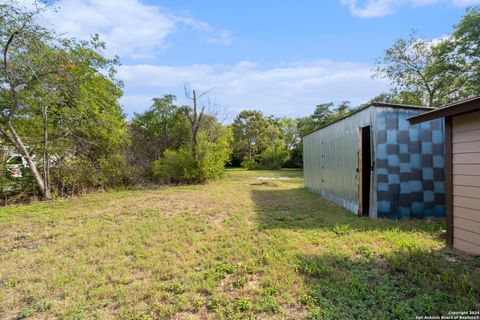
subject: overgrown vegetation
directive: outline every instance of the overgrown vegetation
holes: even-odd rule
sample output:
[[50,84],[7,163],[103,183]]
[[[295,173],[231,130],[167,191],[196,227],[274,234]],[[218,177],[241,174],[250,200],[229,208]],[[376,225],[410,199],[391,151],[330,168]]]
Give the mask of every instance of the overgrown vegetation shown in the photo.
[[115,67],[118,63],[117,59],[107,59],[99,53],[105,46],[96,35],[89,41],[76,41],[64,38],[44,28],[38,23],[37,18],[46,7],[40,5],[33,11],[28,11],[15,2],[4,2],[0,7],[0,46],[2,54],[0,65],[0,131],[2,142],[8,150],[14,150],[26,160],[37,191],[46,199],[51,199],[54,194],[62,195],[82,192],[83,190],[110,186],[112,172],[104,168],[107,162],[118,165],[115,175],[128,173],[122,171],[124,164],[122,153],[129,140],[126,125],[125,117],[118,101],[122,94],[121,84],[115,77]]
[[[177,105],[175,96],[168,94],[153,98],[150,108],[127,121],[119,102],[122,92],[122,84],[116,76],[119,57],[109,58],[104,56],[105,45],[96,34],[88,41],[75,41],[46,28],[39,22],[43,11],[51,9],[47,2],[36,2],[33,11],[24,7],[17,0],[8,0],[0,4],[0,47],[2,54],[0,61],[0,133],[3,152],[20,156],[28,163],[21,167],[21,178],[13,178],[5,161],[0,169],[3,203],[23,196],[48,199],[86,193],[90,191],[143,184],[200,183],[219,178],[225,165],[250,169],[273,169],[302,167],[303,158],[302,136],[350,114],[362,106],[352,106],[347,100],[336,105],[331,102],[318,104],[310,116],[299,118],[277,117],[254,110],[243,110],[235,118],[232,124],[226,125],[219,120],[219,115],[205,103],[209,91],[199,94],[194,90],[185,90],[189,105]],[[410,38],[397,40],[377,63],[376,76],[391,80],[391,91],[372,98],[370,102],[377,101],[435,106],[480,94],[480,8],[472,7],[455,27],[451,35],[432,41],[421,39],[413,32]]]
[[130,126],[133,139],[132,147],[129,151],[131,164],[137,169],[136,176],[140,181],[149,180],[162,183],[197,183],[219,178],[231,156],[231,142],[232,138],[231,129],[220,124],[215,116],[206,113],[205,106],[198,106],[199,102],[194,89],[191,98],[194,107],[174,105],[175,97],[171,95],[166,95],[162,98],[154,98],[152,108],[141,114],[136,114]]
[[394,221],[359,218],[303,189],[302,171],[291,170],[273,171],[249,171],[230,169],[222,179],[204,185],[172,186],[146,190],[97,193],[83,197],[25,206],[0,208],[0,318],[133,319],[306,319],[409,319],[417,315],[439,315],[451,310],[478,310],[480,290],[480,258],[469,257],[444,247],[442,236],[443,223],[434,221]]
[[[49,10],[48,6],[38,2],[32,11],[13,0],[0,5],[0,46],[3,53],[0,68],[0,133],[3,139],[2,144],[8,154],[17,153],[28,162],[20,170],[28,169],[16,183],[25,196],[41,194],[47,201],[53,197],[81,194],[91,191],[140,183],[196,183],[219,177],[230,158],[231,130],[221,125],[213,114],[209,114],[196,96],[195,89],[191,98],[192,106],[175,106],[175,96],[166,95],[162,98],[154,98],[152,108],[137,116],[128,125],[119,102],[122,92],[122,84],[115,76],[119,58],[109,59],[101,54],[105,46],[96,34],[88,41],[77,41],[63,37],[41,26],[38,20],[44,10]],[[34,188],[25,188],[24,179],[30,179]],[[8,170],[4,170],[2,178],[8,178]],[[9,191],[20,191],[16,188]]]

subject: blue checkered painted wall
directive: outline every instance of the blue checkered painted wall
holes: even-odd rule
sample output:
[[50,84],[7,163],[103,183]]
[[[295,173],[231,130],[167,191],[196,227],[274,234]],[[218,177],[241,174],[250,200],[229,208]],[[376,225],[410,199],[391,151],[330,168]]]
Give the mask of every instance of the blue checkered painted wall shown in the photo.
[[375,138],[375,169],[377,181],[377,207],[378,217],[384,217],[397,219],[408,218],[443,217],[445,213],[444,154],[444,128],[443,119],[439,119],[412,126],[408,123],[407,118],[419,113],[408,110],[396,109],[385,109],[377,114],[373,131]]

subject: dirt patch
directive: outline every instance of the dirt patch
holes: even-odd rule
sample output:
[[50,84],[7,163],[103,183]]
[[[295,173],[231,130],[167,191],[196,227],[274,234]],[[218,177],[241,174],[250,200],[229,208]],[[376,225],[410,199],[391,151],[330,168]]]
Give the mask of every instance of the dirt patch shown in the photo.
[[34,236],[30,234],[19,234],[13,237],[13,241],[5,244],[5,251],[9,251],[19,249],[35,249],[40,246],[45,244],[55,237],[55,235],[45,235],[47,236],[38,235]]
[[247,186],[265,186],[274,187],[278,187],[278,185],[272,182],[268,181],[261,181],[263,182],[258,182],[247,184]]
[[212,319],[214,316],[214,314],[209,314],[207,310],[203,307],[202,309],[195,313],[186,311],[178,313],[170,318],[173,320],[185,320],[204,319]]

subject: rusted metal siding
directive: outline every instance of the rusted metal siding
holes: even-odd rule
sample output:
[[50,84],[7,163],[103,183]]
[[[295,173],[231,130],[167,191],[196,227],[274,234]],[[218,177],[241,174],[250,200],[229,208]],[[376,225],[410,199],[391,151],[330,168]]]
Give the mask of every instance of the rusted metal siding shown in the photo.
[[[373,107],[369,107],[349,117],[310,134],[304,137],[304,167],[305,187],[327,199],[338,204],[354,213],[358,213],[358,175],[356,171],[358,166],[359,134],[358,128],[371,125],[371,116]],[[375,206],[371,207],[369,212],[376,212]],[[375,184],[371,183],[373,191]],[[371,189],[370,196],[374,194]],[[372,205],[375,202],[371,200]]]

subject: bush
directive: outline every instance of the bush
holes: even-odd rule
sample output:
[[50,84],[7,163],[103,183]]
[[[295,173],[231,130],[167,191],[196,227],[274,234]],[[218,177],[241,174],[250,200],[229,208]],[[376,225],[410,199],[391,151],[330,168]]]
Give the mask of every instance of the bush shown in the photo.
[[277,141],[271,145],[266,148],[261,155],[261,167],[268,169],[281,169],[283,164],[288,160],[289,156],[289,152],[281,141]]
[[130,184],[132,179],[133,174],[133,170],[127,166],[125,157],[121,154],[117,154],[109,157],[102,156],[98,161],[98,168],[100,176],[99,181],[103,188],[110,188],[120,186],[124,186]]
[[166,183],[200,183],[212,179],[216,179],[223,173],[225,165],[230,160],[231,150],[230,144],[232,135],[230,129],[226,128],[222,128],[221,134],[213,141],[209,140],[205,133],[201,133],[198,138],[197,147],[194,149],[190,147],[182,147],[177,150],[166,150],[161,158],[152,162],[152,175],[157,182]]
[[98,173],[91,161],[83,158],[78,158],[76,159],[64,159],[59,164],[51,169],[52,187],[62,196],[84,193],[90,189],[98,187],[100,183]]
[[181,148],[178,150],[166,150],[160,159],[153,161],[152,166],[152,175],[157,182],[164,183],[180,183],[194,181],[196,169],[193,154],[188,148]]
[[64,159],[57,165],[51,167],[52,190],[57,192],[61,196],[81,194],[100,188],[110,188],[127,185],[130,182],[131,170],[127,167],[125,159],[120,153],[109,157],[103,156],[95,162],[89,159],[83,158],[70,158]]
[[207,138],[206,134],[201,134],[199,137],[197,149],[197,153],[199,176],[199,181],[219,178],[224,171],[225,165],[230,159],[232,152],[231,145],[232,137],[232,132],[230,128],[222,128],[219,137],[212,141]]
[[241,166],[246,169],[249,170],[253,170],[257,168],[258,166],[258,165],[257,161],[253,158],[245,157],[241,163]]
[[290,153],[287,149],[282,141],[277,140],[263,150],[260,155],[255,156],[251,157],[245,156],[241,164],[242,167],[248,170],[253,170],[258,168],[265,169],[281,169],[284,165],[290,158]]

